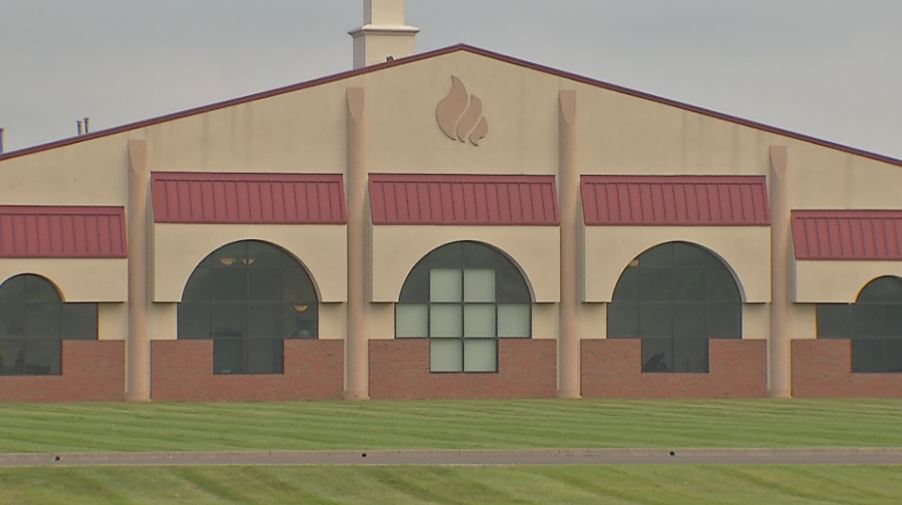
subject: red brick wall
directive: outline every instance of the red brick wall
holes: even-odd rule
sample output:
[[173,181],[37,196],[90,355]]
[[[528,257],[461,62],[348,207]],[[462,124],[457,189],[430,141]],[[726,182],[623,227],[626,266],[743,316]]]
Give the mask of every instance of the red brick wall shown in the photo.
[[70,402],[93,401],[115,401],[124,399],[124,375],[125,341],[73,340],[63,340],[62,345],[61,375],[51,376],[10,376],[0,377],[0,401],[23,402]]
[[429,373],[429,341],[425,339],[370,340],[369,351],[370,375],[370,396],[374,399],[438,399],[489,398],[544,398],[556,396],[556,340],[528,340],[500,339],[499,344],[499,373]]
[[902,374],[876,373],[851,373],[851,341],[846,339],[818,339],[816,340],[796,340],[792,342],[792,393],[794,397],[853,397],[857,396],[878,397],[902,397]]
[[341,398],[343,389],[343,340],[284,340],[284,373],[276,375],[215,375],[213,371],[212,340],[176,340],[171,341],[152,341],[151,346],[151,399],[155,401],[280,401],[316,399],[320,400]]
[[765,340],[713,339],[709,341],[709,373],[641,373],[641,339],[600,339],[581,341],[581,381],[583,397],[634,398],[671,398],[762,397],[766,395],[766,344]]

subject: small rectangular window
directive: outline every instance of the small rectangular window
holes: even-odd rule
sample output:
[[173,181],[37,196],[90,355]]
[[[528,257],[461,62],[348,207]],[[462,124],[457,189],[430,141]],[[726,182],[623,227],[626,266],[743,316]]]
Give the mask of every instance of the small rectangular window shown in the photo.
[[851,340],[852,352],[852,371],[857,373],[880,372],[884,372],[883,358],[882,339],[865,338],[861,339],[856,338]]
[[850,338],[850,306],[847,304],[818,304],[816,308],[817,332],[819,338]]
[[399,338],[423,338],[428,337],[428,305],[418,304],[398,304],[396,307],[396,336]]
[[283,373],[283,339],[249,339],[245,341],[246,357],[246,364],[245,373],[250,374],[279,374]]
[[210,326],[211,316],[211,303],[205,303],[183,302],[178,305],[178,339],[204,339],[212,337],[212,330]]
[[610,338],[630,338],[642,336],[639,329],[639,303],[614,302],[607,305],[607,336]]
[[465,372],[495,372],[497,369],[497,360],[496,356],[497,350],[497,341],[493,339],[491,340],[466,340],[464,343],[464,358]]
[[502,338],[528,338],[531,336],[530,319],[530,306],[526,304],[504,304],[498,306],[498,336]]
[[88,340],[97,338],[97,304],[93,303],[69,303],[61,305],[61,321],[60,323],[62,338],[67,339],[84,339]]
[[462,301],[462,283],[461,270],[453,269],[432,269],[430,272],[430,302],[458,302]]
[[237,338],[215,338],[213,342],[213,365],[215,374],[239,374],[244,373],[244,347],[245,339]]
[[30,341],[26,340],[25,345],[25,375],[60,375],[61,347],[61,341],[57,339],[41,339]]
[[667,338],[641,338],[642,370],[643,373],[663,373],[672,372],[673,356],[673,339]]
[[689,339],[678,339],[673,342],[674,348],[674,352],[673,371],[680,373],[703,373],[708,372],[708,339],[700,338],[691,338]]
[[462,372],[462,340],[456,339],[449,339],[447,340],[430,340],[430,372]]
[[480,302],[491,303],[495,302],[495,271],[490,269],[468,269],[464,271],[464,302]]
[[456,304],[432,304],[430,307],[430,336],[436,338],[459,338],[463,336],[462,319],[461,306]]
[[496,336],[496,312],[495,305],[485,304],[466,304],[464,307],[464,336],[470,338],[477,337],[488,338],[492,338]]

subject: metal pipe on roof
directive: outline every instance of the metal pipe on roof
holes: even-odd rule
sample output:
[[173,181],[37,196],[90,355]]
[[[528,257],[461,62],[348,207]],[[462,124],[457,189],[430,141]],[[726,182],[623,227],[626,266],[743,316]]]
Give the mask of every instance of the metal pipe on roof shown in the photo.
[[4,137],[4,128],[0,128],[0,153],[1,155],[4,151],[4,141],[3,143]]
[[76,121],[77,125],[77,135],[79,136],[83,135],[83,130],[82,123],[81,119]]
[[84,133],[87,134],[89,133],[89,119],[90,118],[86,117],[84,119]]

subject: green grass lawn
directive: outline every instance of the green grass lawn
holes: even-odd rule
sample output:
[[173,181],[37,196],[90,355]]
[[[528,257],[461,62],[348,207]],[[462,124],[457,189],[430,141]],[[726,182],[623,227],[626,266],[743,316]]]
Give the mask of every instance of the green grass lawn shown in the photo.
[[177,504],[385,504],[506,504],[510,503],[555,504],[642,504],[793,505],[812,504],[897,505],[902,495],[902,467],[882,466],[672,466],[640,465],[634,466],[478,467],[164,467],[116,468],[21,468],[0,470],[0,504],[34,505]]
[[902,447],[902,400],[809,401],[805,400],[606,401],[608,400],[343,402],[171,404],[0,404],[0,452],[181,451],[417,448],[636,447],[769,447],[862,446]]

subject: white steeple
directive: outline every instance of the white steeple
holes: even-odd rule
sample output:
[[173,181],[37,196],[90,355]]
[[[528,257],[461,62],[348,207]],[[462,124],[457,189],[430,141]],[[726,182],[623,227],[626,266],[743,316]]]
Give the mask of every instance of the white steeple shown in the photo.
[[405,0],[364,0],[364,22],[363,26],[348,33],[353,37],[354,53],[354,69],[383,62],[390,58],[394,59],[412,55],[415,51],[415,37],[420,29],[406,24],[405,15]]

